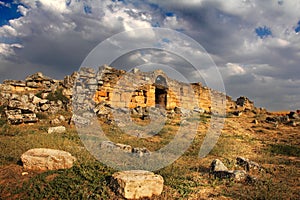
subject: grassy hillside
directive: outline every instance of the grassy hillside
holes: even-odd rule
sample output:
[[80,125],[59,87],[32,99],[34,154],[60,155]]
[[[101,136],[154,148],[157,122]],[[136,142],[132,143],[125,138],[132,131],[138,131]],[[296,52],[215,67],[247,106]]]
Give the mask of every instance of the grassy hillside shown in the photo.
[[[164,189],[161,196],[153,197],[153,199],[300,199],[299,191],[300,187],[300,128],[281,124],[277,127],[264,121],[266,116],[258,116],[253,114],[226,118],[225,125],[217,144],[208,156],[202,159],[197,156],[210,121],[210,116],[196,116],[195,120],[200,122],[197,135],[187,152],[171,165],[157,171],[155,173],[162,175],[165,181]],[[123,199],[110,189],[110,175],[116,171],[100,163],[84,148],[74,126],[64,124],[67,128],[67,133],[61,134],[48,134],[46,128],[50,125],[46,122],[40,122],[34,125],[25,125],[13,126],[1,121],[0,136],[0,199]],[[23,169],[20,157],[27,150],[38,147],[51,148],[68,151],[78,159],[74,167],[70,169],[44,172],[30,171]],[[123,133],[112,125],[102,124],[102,128],[110,139],[115,142],[119,142],[136,146],[146,147],[152,151],[163,146],[174,137],[179,126],[178,122],[170,120],[159,134],[153,137],[142,139],[136,139]],[[235,182],[234,180],[226,180],[215,179],[209,175],[209,167],[212,160],[216,158],[221,159],[229,169],[242,169],[235,165],[236,156],[243,156],[260,164],[263,170],[250,170],[250,175],[258,179],[254,181]],[[258,124],[251,123],[255,119],[259,120]]]

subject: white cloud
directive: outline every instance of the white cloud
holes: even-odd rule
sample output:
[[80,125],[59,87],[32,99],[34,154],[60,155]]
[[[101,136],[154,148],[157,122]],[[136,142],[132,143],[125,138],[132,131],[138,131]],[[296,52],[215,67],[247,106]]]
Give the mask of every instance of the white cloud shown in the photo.
[[149,0],[149,2],[158,4],[169,7],[190,7],[201,6],[204,1],[205,3],[205,0],[190,0],[186,1],[180,0],[170,0],[166,1],[156,0]]
[[288,47],[290,44],[290,42],[284,39],[276,38],[271,38],[266,40],[266,44],[271,48],[279,48]]
[[28,11],[30,10],[21,5],[18,5],[18,11],[24,16],[26,16]]
[[23,48],[24,47],[20,44],[14,43],[15,44],[10,44],[0,43],[0,57],[6,59],[4,58],[8,58],[11,57],[16,56],[14,49],[18,48],[19,49]]
[[230,76],[237,75],[242,75],[246,73],[245,69],[241,65],[234,63],[227,63],[226,66],[225,71],[226,69],[225,73],[228,73],[226,74]]
[[5,25],[1,27],[0,30],[0,35],[3,37],[16,37],[18,35],[16,30],[11,26],[7,25]]
[[42,8],[51,10],[52,12],[56,12],[54,11],[61,13],[65,13],[70,11],[67,9],[66,0],[50,0],[52,1],[46,0],[38,0],[40,1],[37,1],[41,3],[43,7]]
[[164,21],[162,23],[163,27],[166,28],[174,29],[175,30],[179,30],[190,29],[189,24],[188,22],[187,22],[183,19],[175,15],[173,16],[169,16],[165,17]]

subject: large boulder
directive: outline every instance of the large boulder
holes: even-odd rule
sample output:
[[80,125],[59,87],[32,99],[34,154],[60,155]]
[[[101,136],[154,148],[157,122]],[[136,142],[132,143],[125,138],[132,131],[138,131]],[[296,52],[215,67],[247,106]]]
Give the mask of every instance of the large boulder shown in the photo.
[[124,171],[113,174],[113,184],[112,184],[115,190],[125,198],[128,199],[150,198],[154,195],[159,195],[162,193],[163,189],[163,185],[164,181],[162,176],[154,174],[155,173],[147,171],[139,170],[133,170],[129,171]]
[[211,174],[215,177],[213,178],[226,179],[231,179],[237,181],[241,181],[245,180],[248,176],[246,172],[247,171],[241,170],[228,170],[228,168],[218,159],[216,159],[212,161],[210,168],[210,174]]
[[40,148],[36,148],[27,151],[21,156],[21,160],[25,169],[34,170],[49,170],[66,169],[71,168],[76,160],[75,156],[74,158],[70,153],[64,151],[52,149]]

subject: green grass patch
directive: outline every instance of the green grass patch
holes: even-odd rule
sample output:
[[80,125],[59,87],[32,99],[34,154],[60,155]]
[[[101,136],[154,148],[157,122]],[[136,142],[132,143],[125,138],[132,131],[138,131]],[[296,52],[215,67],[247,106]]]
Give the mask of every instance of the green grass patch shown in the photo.
[[62,92],[62,88],[58,89],[55,91],[48,94],[47,99],[50,101],[57,101],[59,100],[63,102],[64,103],[68,103],[69,99],[65,96],[64,96]]
[[51,171],[45,172],[36,176],[32,178],[26,182],[19,188],[12,189],[11,193],[14,197],[16,195],[25,197],[23,199],[109,199],[109,188],[110,180],[109,178],[113,172],[113,170],[103,165],[98,162],[93,162],[89,163],[85,163],[78,165],[76,165],[70,169],[64,170]]

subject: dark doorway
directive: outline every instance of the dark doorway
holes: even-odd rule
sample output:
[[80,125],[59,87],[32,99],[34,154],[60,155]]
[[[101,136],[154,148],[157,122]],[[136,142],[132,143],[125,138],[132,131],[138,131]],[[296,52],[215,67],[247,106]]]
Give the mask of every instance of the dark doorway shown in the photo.
[[160,75],[156,77],[155,84],[155,101],[156,107],[166,108],[167,102],[167,86],[166,79],[162,76]]
[[155,91],[155,101],[156,107],[166,108],[167,100],[167,93],[166,89],[164,89],[156,88]]

